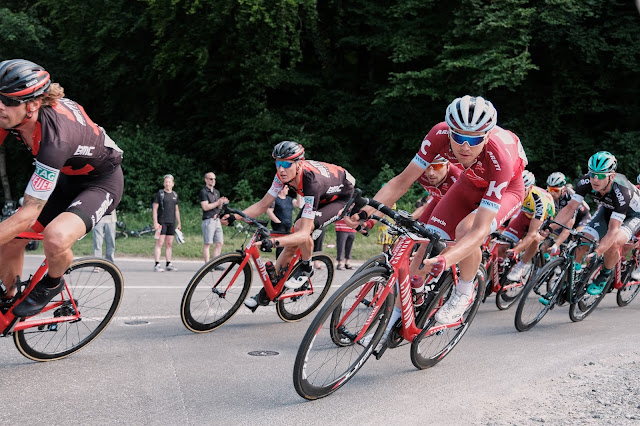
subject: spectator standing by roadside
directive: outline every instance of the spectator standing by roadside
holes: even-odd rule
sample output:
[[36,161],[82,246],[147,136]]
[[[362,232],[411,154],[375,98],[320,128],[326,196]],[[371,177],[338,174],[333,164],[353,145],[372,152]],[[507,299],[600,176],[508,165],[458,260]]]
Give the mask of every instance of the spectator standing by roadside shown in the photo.
[[355,239],[355,229],[349,227],[343,219],[341,219],[335,223],[336,235],[337,259],[337,265],[336,269],[340,270],[343,269],[353,269],[350,263],[352,246]]
[[216,178],[214,172],[207,172],[204,176],[205,186],[200,192],[200,199],[203,212],[202,220],[203,248],[203,259],[205,263],[209,262],[211,245],[213,245],[213,258],[220,255],[224,241],[222,228],[220,222],[219,215],[222,205],[230,201],[225,197],[221,197],[219,191],[215,188]]
[[115,209],[112,213],[103,216],[99,222],[94,227],[92,231],[94,254],[95,257],[102,257],[102,246],[104,241],[106,248],[106,254],[105,258],[114,264],[116,225],[117,218]]
[[[181,223],[178,204],[178,194],[173,191],[174,183],[174,177],[170,174],[166,174],[164,177],[163,189],[159,190],[155,195],[152,206],[153,224],[156,231],[156,242],[154,252],[155,265],[154,272],[174,271],[178,271],[171,263],[173,241],[176,229],[181,229]],[[165,252],[166,264],[165,269],[159,264],[163,244],[165,247]]]
[[[283,189],[278,194],[274,201],[267,210],[267,214],[271,220],[272,228],[275,232],[289,234],[293,224],[292,218],[293,208],[300,208],[303,202],[302,197],[298,194],[295,200],[288,195],[289,191],[288,185],[284,185]],[[278,257],[284,248],[279,246],[276,250],[276,258]]]

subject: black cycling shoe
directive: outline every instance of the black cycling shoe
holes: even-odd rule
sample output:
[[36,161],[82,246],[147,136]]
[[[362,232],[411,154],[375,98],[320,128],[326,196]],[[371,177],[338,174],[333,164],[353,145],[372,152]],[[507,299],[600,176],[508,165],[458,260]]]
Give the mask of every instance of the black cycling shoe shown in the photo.
[[13,309],[14,316],[19,317],[26,317],[34,315],[38,313],[57,295],[61,292],[65,285],[65,281],[62,277],[59,284],[56,287],[48,288],[44,279],[40,281],[22,302]]

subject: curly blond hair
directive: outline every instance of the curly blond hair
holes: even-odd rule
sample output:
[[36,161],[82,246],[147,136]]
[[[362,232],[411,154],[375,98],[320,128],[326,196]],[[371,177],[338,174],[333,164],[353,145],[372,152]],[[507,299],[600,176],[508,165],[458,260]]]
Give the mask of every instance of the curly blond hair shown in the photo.
[[54,106],[60,98],[64,97],[64,90],[62,86],[58,83],[52,83],[49,88],[47,92],[40,97],[42,101],[42,106]]

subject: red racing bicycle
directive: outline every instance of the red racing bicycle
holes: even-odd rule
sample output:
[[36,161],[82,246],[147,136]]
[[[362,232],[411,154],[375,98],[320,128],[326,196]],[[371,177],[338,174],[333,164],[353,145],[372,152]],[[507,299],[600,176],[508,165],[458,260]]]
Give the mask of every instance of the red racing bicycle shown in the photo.
[[[31,317],[21,318],[13,315],[13,308],[23,301],[48,270],[46,258],[34,274],[27,280],[18,284],[16,293],[11,299],[0,302],[0,328],[3,336],[13,336],[16,347],[26,357],[36,361],[49,361],[63,358],[78,351],[94,340],[112,320],[121,302],[123,291],[123,278],[119,269],[108,260],[97,258],[82,258],[74,261],[64,275],[65,286],[62,292],[57,296],[39,313]],[[43,240],[42,234],[29,232],[19,234],[18,239]]]

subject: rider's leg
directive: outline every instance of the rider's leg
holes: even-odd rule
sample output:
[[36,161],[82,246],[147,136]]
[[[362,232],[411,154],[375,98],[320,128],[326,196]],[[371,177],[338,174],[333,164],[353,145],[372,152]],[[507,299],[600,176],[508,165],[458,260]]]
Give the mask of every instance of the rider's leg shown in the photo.
[[15,239],[4,245],[0,246],[0,279],[6,288],[5,298],[10,298],[16,293],[17,277],[22,274],[24,259],[25,247],[29,241],[27,240],[19,240]]
[[86,227],[84,222],[80,217],[73,213],[67,212],[63,212],[50,223],[45,228],[43,232],[44,237],[43,244],[44,252],[49,265],[48,274],[51,277],[59,277],[63,275],[72,263],[73,259],[73,254],[71,248],[74,243],[86,233]]

